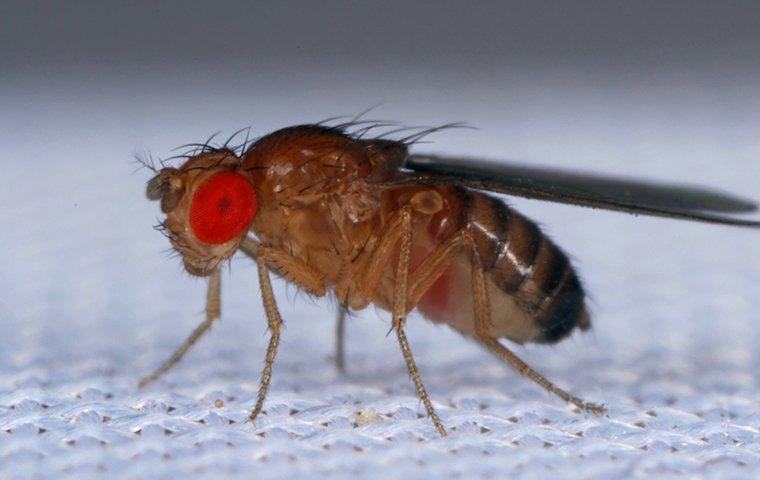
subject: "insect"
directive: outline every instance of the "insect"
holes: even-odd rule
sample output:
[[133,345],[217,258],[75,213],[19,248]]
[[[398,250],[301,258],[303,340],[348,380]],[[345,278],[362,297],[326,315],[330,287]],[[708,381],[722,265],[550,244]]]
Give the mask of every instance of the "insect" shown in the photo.
[[143,387],[171,368],[220,316],[220,269],[238,250],[255,259],[270,336],[256,402],[249,417],[252,422],[263,409],[283,324],[270,283],[270,270],[318,298],[332,292],[339,300],[337,360],[343,366],[343,325],[346,312],[374,304],[392,313],[392,326],[416,391],[440,435],[447,433],[426,391],[404,329],[408,312],[416,309],[430,321],[446,324],[474,340],[551,393],[587,411],[602,414],[605,408],[574,396],[554,385],[515,355],[502,341],[555,343],[575,331],[591,328],[583,287],[566,254],[531,221],[485,191],[577,205],[736,226],[760,227],[760,222],[726,215],[757,210],[753,202],[703,189],[576,174],[561,171],[487,163],[479,160],[409,154],[409,147],[434,129],[424,130],[398,140],[362,137],[376,125],[355,120],[341,125],[310,124],[285,128],[239,146],[195,144],[180,167],[153,168],[155,175],[148,183],[147,196],[159,202],[166,217],[159,225],[191,274],[208,278],[205,319],[167,361],[140,382]]

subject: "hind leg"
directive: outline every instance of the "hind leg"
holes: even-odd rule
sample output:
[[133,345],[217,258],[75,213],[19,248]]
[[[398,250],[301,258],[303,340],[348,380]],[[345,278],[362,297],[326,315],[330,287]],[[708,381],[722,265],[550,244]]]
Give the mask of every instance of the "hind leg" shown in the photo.
[[409,303],[407,305],[407,311],[413,309],[431,286],[446,270],[457,253],[468,246],[472,253],[472,284],[476,340],[523,375],[529,378],[549,392],[582,409],[597,414],[603,414],[606,409],[595,404],[586,402],[570,394],[557,386],[533,369],[491,335],[491,306],[486,285],[485,273],[473,240],[470,233],[466,229],[457,233],[426,257],[414,273],[410,281]]
[[490,334],[491,320],[490,302],[486,285],[485,273],[474,243],[470,242],[472,254],[472,278],[476,336],[478,341],[493,353],[516,369],[519,373],[529,378],[549,392],[582,409],[598,415],[605,413],[604,407],[592,403],[586,402],[558,387],[542,375],[538,373]]

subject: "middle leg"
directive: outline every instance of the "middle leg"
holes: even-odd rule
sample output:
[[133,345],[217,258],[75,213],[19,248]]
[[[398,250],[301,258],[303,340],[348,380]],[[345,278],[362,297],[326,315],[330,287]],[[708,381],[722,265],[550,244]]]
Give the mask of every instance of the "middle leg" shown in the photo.
[[395,281],[394,299],[392,312],[393,320],[393,327],[395,331],[411,378],[421,400],[440,435],[446,436],[446,430],[432,404],[428,394],[423,384],[407,338],[404,329],[407,312],[408,294],[408,287],[411,247],[411,212],[406,210],[402,212],[401,241]]
[[345,325],[348,312],[348,308],[345,302],[341,302],[338,313],[336,325],[335,361],[337,369],[341,374],[345,374],[346,371],[345,366]]

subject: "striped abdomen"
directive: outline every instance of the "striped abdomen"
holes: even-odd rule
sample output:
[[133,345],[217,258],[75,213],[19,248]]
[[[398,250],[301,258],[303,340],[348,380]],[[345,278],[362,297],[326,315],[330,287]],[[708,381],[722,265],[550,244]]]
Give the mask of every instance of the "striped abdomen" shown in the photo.
[[485,270],[495,284],[506,294],[513,297],[521,309],[535,324],[538,334],[529,341],[544,343],[554,343],[566,336],[577,326],[583,330],[589,328],[590,324],[585,306],[585,296],[583,288],[568,258],[535,224],[500,201],[482,193],[460,189],[463,201],[461,214],[473,235]]

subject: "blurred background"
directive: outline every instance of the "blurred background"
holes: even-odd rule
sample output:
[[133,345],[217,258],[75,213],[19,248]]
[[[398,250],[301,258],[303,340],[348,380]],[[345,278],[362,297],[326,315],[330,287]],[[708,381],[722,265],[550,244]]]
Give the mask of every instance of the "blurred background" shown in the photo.
[[[136,170],[132,155],[145,151],[160,159],[171,156],[173,147],[250,126],[253,137],[290,125],[357,113],[382,101],[368,116],[414,126],[463,121],[477,130],[445,130],[415,151],[466,155],[613,174],[707,185],[760,199],[760,5],[753,1],[399,2],[226,2],[22,2],[0,1],[0,306],[0,396],[8,406],[20,395],[61,395],[66,398],[101,382],[131,399],[137,379],[157,364],[201,321],[205,283],[185,275],[177,259],[167,258],[168,241],[152,228],[161,211],[143,196],[149,172]],[[637,217],[508,198],[509,203],[538,221],[573,258],[590,293],[595,330],[554,347],[517,348],[527,361],[579,395],[641,410],[675,403],[686,411],[739,402],[757,419],[760,270],[760,237],[753,231]],[[413,406],[416,401],[384,313],[370,309],[349,321],[348,350],[353,377],[337,378],[327,358],[332,354],[334,305],[328,300],[310,301],[278,281],[277,290],[287,326],[273,384],[273,399],[332,398],[327,390],[351,391],[363,402],[362,389],[396,392]],[[240,385],[252,396],[265,346],[265,327],[253,263],[241,257],[223,279],[223,320],[155,392],[178,388],[194,399],[208,390]],[[454,333],[412,319],[409,333],[430,390],[443,404],[479,392],[508,396],[517,407],[523,399],[562,407]]]

